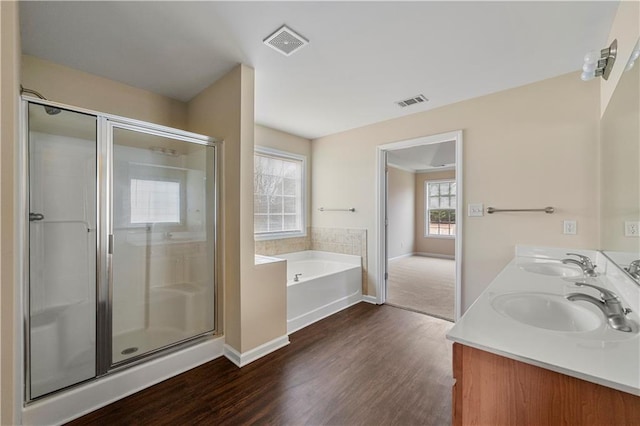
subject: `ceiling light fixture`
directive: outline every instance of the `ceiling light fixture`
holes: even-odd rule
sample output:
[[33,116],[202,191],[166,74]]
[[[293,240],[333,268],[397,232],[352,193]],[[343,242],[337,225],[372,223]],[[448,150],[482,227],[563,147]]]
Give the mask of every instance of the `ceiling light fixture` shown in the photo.
[[616,59],[617,51],[617,41],[615,38],[609,47],[598,51],[592,51],[586,54],[584,60],[583,71],[580,78],[584,81],[589,81],[595,77],[602,76],[606,81],[608,79]]
[[279,29],[263,40],[263,43],[286,56],[289,56],[308,44],[309,42],[306,38],[297,33],[285,25],[282,25]]

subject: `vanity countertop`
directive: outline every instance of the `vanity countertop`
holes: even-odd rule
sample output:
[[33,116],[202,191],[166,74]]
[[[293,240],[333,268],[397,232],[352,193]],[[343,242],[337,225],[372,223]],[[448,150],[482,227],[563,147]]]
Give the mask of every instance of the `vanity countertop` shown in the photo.
[[[523,247],[518,247],[515,258],[507,265],[447,334],[447,338],[456,342],[567,375],[640,396],[640,335],[638,331],[640,300],[640,287],[618,271],[600,252],[581,250],[577,252],[596,259],[601,276],[588,279],[587,282],[612,290],[621,298],[623,306],[634,310],[628,316],[634,324],[634,331],[630,333],[614,330],[604,321],[598,328],[585,331],[559,331],[532,326],[513,319],[494,307],[511,294],[542,294],[559,299],[571,293],[583,293],[599,297],[597,290],[574,285],[578,278],[546,275],[544,269],[545,262],[565,268],[569,266],[561,264],[561,259],[566,258],[566,250]],[[580,309],[587,309],[604,320],[604,314],[590,303],[572,302],[580,304]]]

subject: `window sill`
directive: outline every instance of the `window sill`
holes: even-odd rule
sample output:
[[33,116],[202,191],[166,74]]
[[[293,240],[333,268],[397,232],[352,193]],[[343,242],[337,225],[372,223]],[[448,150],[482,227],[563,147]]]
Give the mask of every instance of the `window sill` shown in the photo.
[[452,236],[446,235],[424,235],[424,239],[425,238],[444,239],[455,240],[455,236],[453,234]]
[[283,239],[306,237],[308,233],[304,232],[282,232],[284,233],[263,234],[259,235],[254,233],[254,241],[263,241]]

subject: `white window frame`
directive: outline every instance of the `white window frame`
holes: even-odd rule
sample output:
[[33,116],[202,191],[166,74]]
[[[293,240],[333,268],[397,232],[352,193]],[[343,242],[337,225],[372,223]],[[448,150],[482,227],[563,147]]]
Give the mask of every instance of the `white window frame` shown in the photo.
[[132,218],[133,214],[133,206],[130,204],[130,209],[129,224],[133,227],[139,227],[148,224],[161,225],[179,225],[183,223],[183,215],[184,201],[183,197],[185,188],[182,181],[173,179],[164,179],[153,177],[151,178],[133,177],[129,179],[129,197],[131,198],[132,194],[131,185],[134,180],[153,182],[165,182],[179,185],[178,186],[178,221],[138,221],[134,222]]
[[[143,228],[149,225],[153,225],[159,229],[170,229],[176,231],[184,227],[186,221],[187,199],[186,191],[187,189],[185,176],[170,177],[166,176],[160,172],[156,173],[148,171],[144,171],[144,167],[150,170],[160,170],[165,169],[181,171],[187,170],[182,168],[157,164],[149,163],[129,162],[129,170],[127,188],[125,198],[128,203],[124,208],[128,210],[123,218],[123,223],[116,225],[132,229]],[[131,222],[131,204],[130,204],[131,190],[130,186],[133,179],[162,181],[173,182],[178,182],[180,186],[180,199],[179,222]]]
[[[429,233],[430,213],[431,210],[429,206],[429,193],[428,189],[430,183],[456,183],[455,177],[450,179],[428,180],[424,180],[424,238],[455,239],[455,233],[451,235],[431,234]],[[451,209],[455,211],[456,219],[456,227],[458,220],[458,213],[455,206]],[[456,201],[458,196],[456,191]]]
[[[307,234],[307,157],[305,156],[268,147],[260,146],[255,146],[254,153],[267,155],[281,158],[285,160],[293,160],[300,161],[302,165],[301,176],[301,219],[300,221],[302,230],[296,231],[286,231],[265,233],[257,234],[254,227],[254,240],[259,241],[281,239],[299,237],[305,237]],[[254,209],[254,225],[255,223],[255,207]]]

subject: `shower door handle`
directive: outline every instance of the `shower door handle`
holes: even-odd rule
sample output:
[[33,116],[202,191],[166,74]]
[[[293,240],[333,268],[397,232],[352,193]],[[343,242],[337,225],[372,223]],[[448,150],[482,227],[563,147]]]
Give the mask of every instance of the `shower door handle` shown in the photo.
[[40,213],[31,213],[30,211],[29,216],[29,221],[40,221],[44,219],[44,215]]

